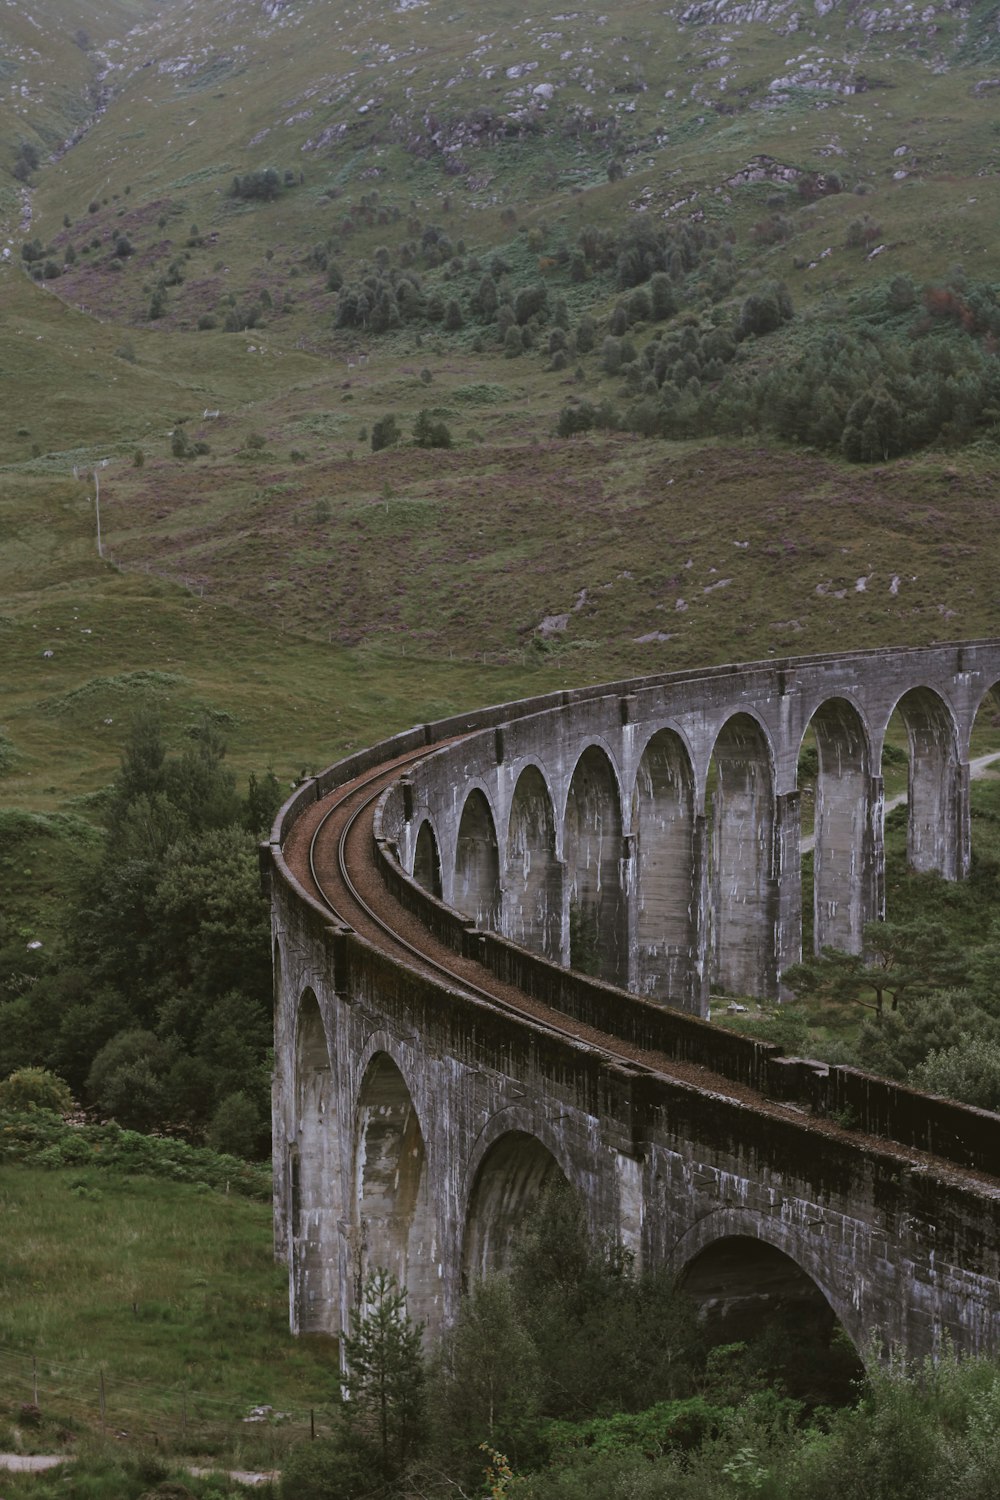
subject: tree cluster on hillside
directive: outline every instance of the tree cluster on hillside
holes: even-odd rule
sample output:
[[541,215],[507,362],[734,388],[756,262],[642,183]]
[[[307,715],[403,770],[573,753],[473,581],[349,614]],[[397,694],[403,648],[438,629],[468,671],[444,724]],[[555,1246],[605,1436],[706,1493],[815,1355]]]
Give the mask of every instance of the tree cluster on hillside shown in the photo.
[[138,718],[107,804],[104,847],[67,917],[61,944],[44,960],[37,955],[28,973],[12,942],[0,956],[0,1078],[27,1065],[50,1068],[67,1082],[78,1100],[127,1127],[173,1131],[243,1155],[266,1152],[269,1139],[269,1049],[271,1042],[271,989],[268,909],[259,886],[256,843],[282,797],[273,773],[253,778],[242,797],[224,760],[225,746],[208,718],[193,728],[185,750],[169,756],[156,719]]
[[781,439],[839,453],[853,462],[883,462],[931,444],[958,445],[995,428],[1000,417],[1000,362],[997,357],[1000,309],[995,290],[988,285],[929,287],[919,296],[907,278],[895,277],[886,290],[882,307],[868,317],[842,320],[834,329],[819,329],[784,346],[782,360],[758,361],[755,340],[777,329],[791,317],[791,308],[781,287],[764,288],[746,298],[732,328],[702,327],[695,319],[675,335],[647,343],[641,361],[619,361],[627,392],[636,396],[621,424],[644,434],[680,438],[755,431],[770,432]]
[[292,169],[286,169],[283,174],[272,167],[235,175],[230,188],[230,196],[245,201],[273,201],[287,188],[292,186],[300,179]]

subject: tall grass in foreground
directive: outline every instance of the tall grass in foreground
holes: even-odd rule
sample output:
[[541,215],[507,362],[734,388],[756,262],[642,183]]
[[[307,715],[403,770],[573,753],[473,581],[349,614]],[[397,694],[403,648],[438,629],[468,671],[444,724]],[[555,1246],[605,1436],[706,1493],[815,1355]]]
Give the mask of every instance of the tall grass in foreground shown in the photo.
[[[269,1205],[193,1184],[156,1180],[84,1167],[49,1170],[11,1164],[0,1169],[0,1445],[30,1452],[48,1451],[74,1431],[123,1433],[122,1442],[154,1445],[162,1451],[226,1455],[231,1463],[270,1467],[291,1440],[308,1433],[312,1411],[321,1429],[339,1396],[337,1348],[331,1340],[293,1339],[288,1330],[286,1273],[273,1260]],[[273,1408],[256,1422],[245,1421],[253,1408]]]

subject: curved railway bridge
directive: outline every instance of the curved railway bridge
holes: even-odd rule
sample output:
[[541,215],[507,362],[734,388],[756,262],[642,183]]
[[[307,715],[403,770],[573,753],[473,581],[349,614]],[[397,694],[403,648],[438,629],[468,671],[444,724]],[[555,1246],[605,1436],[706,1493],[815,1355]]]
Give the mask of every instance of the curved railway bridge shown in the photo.
[[960,880],[969,866],[968,748],[976,715],[1000,678],[1000,640],[914,649],[834,654],[663,675],[539,697],[421,726],[345,760],[300,786],[279,815],[261,858],[272,899],[275,989],[274,1157],[276,1249],[289,1262],[291,1326],[300,1332],[340,1332],[370,1267],[387,1266],[407,1290],[409,1311],[435,1334],[451,1319],[469,1278],[508,1264],[520,1222],[546,1184],[562,1175],[582,1193],[593,1228],[614,1232],[642,1265],[671,1267],[725,1335],[738,1337],[765,1307],[787,1309],[813,1327],[838,1321],[863,1354],[874,1332],[920,1356],[948,1337],[963,1351],[1000,1350],[1000,1118],[842,1067],[826,1067],[713,1027],[705,1018],[709,985],[772,998],[801,950],[802,902],[799,752],[810,729],[815,743],[813,926],[816,942],[858,950],[863,922],[884,914],[882,749],[894,713],[909,739],[908,848],[912,866]]

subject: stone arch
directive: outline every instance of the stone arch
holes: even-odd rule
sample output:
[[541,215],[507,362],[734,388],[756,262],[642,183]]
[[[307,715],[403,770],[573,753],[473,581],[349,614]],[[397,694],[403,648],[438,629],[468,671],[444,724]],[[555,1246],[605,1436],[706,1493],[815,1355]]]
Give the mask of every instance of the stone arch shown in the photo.
[[666,727],[656,732],[647,743],[638,767],[632,800],[632,828],[635,838],[635,909],[636,987],[638,992],[684,1003],[688,1008],[700,1009],[700,986],[697,975],[700,875],[696,853],[695,800],[693,770],[688,748],[678,733]]
[[563,869],[556,857],[556,828],[552,799],[543,774],[535,764],[529,764],[519,774],[512,798],[507,832],[503,913],[503,932],[512,940],[556,962],[561,957]]
[[339,1171],[339,1137],[334,1082],[323,1020],[315,993],[307,988],[299,1003],[295,1037],[294,1119],[289,1140],[289,1176],[291,1215],[291,1293],[295,1328],[302,1333],[337,1333],[339,1324],[339,1249],[338,1220],[342,1217],[341,1183]]
[[486,794],[475,786],[466,797],[461,816],[456,844],[453,905],[473,919],[479,928],[498,930],[501,898],[498,842],[494,818]]
[[625,851],[620,788],[610,758],[602,748],[592,743],[580,755],[572,776],[566,802],[563,845],[570,919],[570,965],[595,974],[616,985],[628,984],[628,944],[624,870]]
[[710,870],[712,979],[727,992],[757,995],[776,992],[777,968],[775,933],[777,898],[774,864],[775,789],[771,745],[764,729],[755,717],[742,711],[725,722],[716,739],[712,756],[715,778],[712,799]]
[[517,1238],[526,1218],[551,1183],[568,1181],[556,1158],[537,1136],[523,1130],[511,1130],[499,1136],[487,1149],[480,1162],[468,1201],[463,1238],[462,1273],[464,1286],[488,1273],[510,1269]]
[[424,1137],[409,1088],[397,1064],[384,1052],[376,1052],[368,1066],[359,1092],[355,1158],[355,1306],[360,1303],[361,1287],[367,1275],[378,1267],[388,1270],[407,1293],[407,1309],[416,1321],[431,1321],[439,1293],[435,1245],[435,1224]]
[[[863,1375],[864,1336],[859,1340],[856,1317],[842,1317],[823,1280],[804,1268],[796,1254],[757,1234],[734,1232],[710,1240],[686,1260],[678,1278],[679,1288],[695,1303],[709,1342],[715,1345],[752,1341],[765,1327],[784,1335],[785,1348],[794,1349],[794,1365],[811,1388],[807,1392],[813,1401],[842,1405],[851,1400],[857,1379]],[[848,1352],[834,1340],[838,1330],[845,1334],[854,1352]],[[807,1391],[792,1389],[792,1394],[803,1397]]]
[[971,734],[976,720],[982,711],[988,700],[992,699],[995,707],[1000,706],[1000,679],[993,681],[987,679],[988,683],[975,705],[970,724],[969,733]]
[[438,843],[430,820],[425,818],[419,828],[414,848],[413,877],[418,884],[436,898],[442,899],[441,861]]
[[873,825],[878,799],[872,777],[870,735],[857,705],[845,698],[835,696],[819,705],[809,722],[816,740],[817,764],[814,811],[813,924],[815,952],[828,944],[851,953],[861,952],[863,925],[879,916],[880,860],[881,841]]
[[914,871],[936,871],[949,880],[964,878],[969,869],[968,769],[960,765],[956,721],[950,706],[934,689],[919,685],[903,694],[894,706],[905,724],[909,745],[907,860]]

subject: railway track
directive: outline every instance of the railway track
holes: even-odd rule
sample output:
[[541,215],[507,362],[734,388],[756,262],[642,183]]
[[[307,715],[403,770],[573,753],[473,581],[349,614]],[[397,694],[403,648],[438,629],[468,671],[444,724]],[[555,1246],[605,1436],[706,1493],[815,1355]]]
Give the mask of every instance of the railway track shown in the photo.
[[884,1136],[869,1136],[827,1117],[813,1115],[800,1104],[775,1099],[704,1065],[643,1048],[569,1017],[500,979],[475,960],[456,953],[437,938],[389,892],[382,877],[374,840],[373,806],[394,779],[429,752],[425,747],[393,759],[329,792],[296,820],[282,849],[288,865],[304,890],[342,925],[409,968],[446,982],[448,987],[533,1028],[597,1053],[628,1073],[681,1086],[787,1120],[793,1120],[817,1136],[846,1137],[855,1146],[960,1182],[995,1185],[1000,1178]]
[[[389,898],[378,873],[371,822],[374,806],[390,783],[404,770],[427,753],[423,749],[384,766],[330,794],[318,807],[325,808],[309,835],[308,868],[313,892],[342,924],[369,936],[364,929],[369,926],[378,935],[380,946],[400,950],[406,959],[492,1007],[558,1036],[603,1049],[619,1065],[635,1072],[654,1074],[658,1070],[630,1055],[611,1037],[564,1019],[526,995],[513,1001],[518,992],[489,976],[489,983],[481,983],[473,976],[486,974],[475,961],[459,957],[427,934],[421,942],[412,940],[414,928],[423,935],[422,925]],[[352,874],[352,869],[365,871],[360,885]],[[378,910],[373,903],[372,876],[376,883]]]

